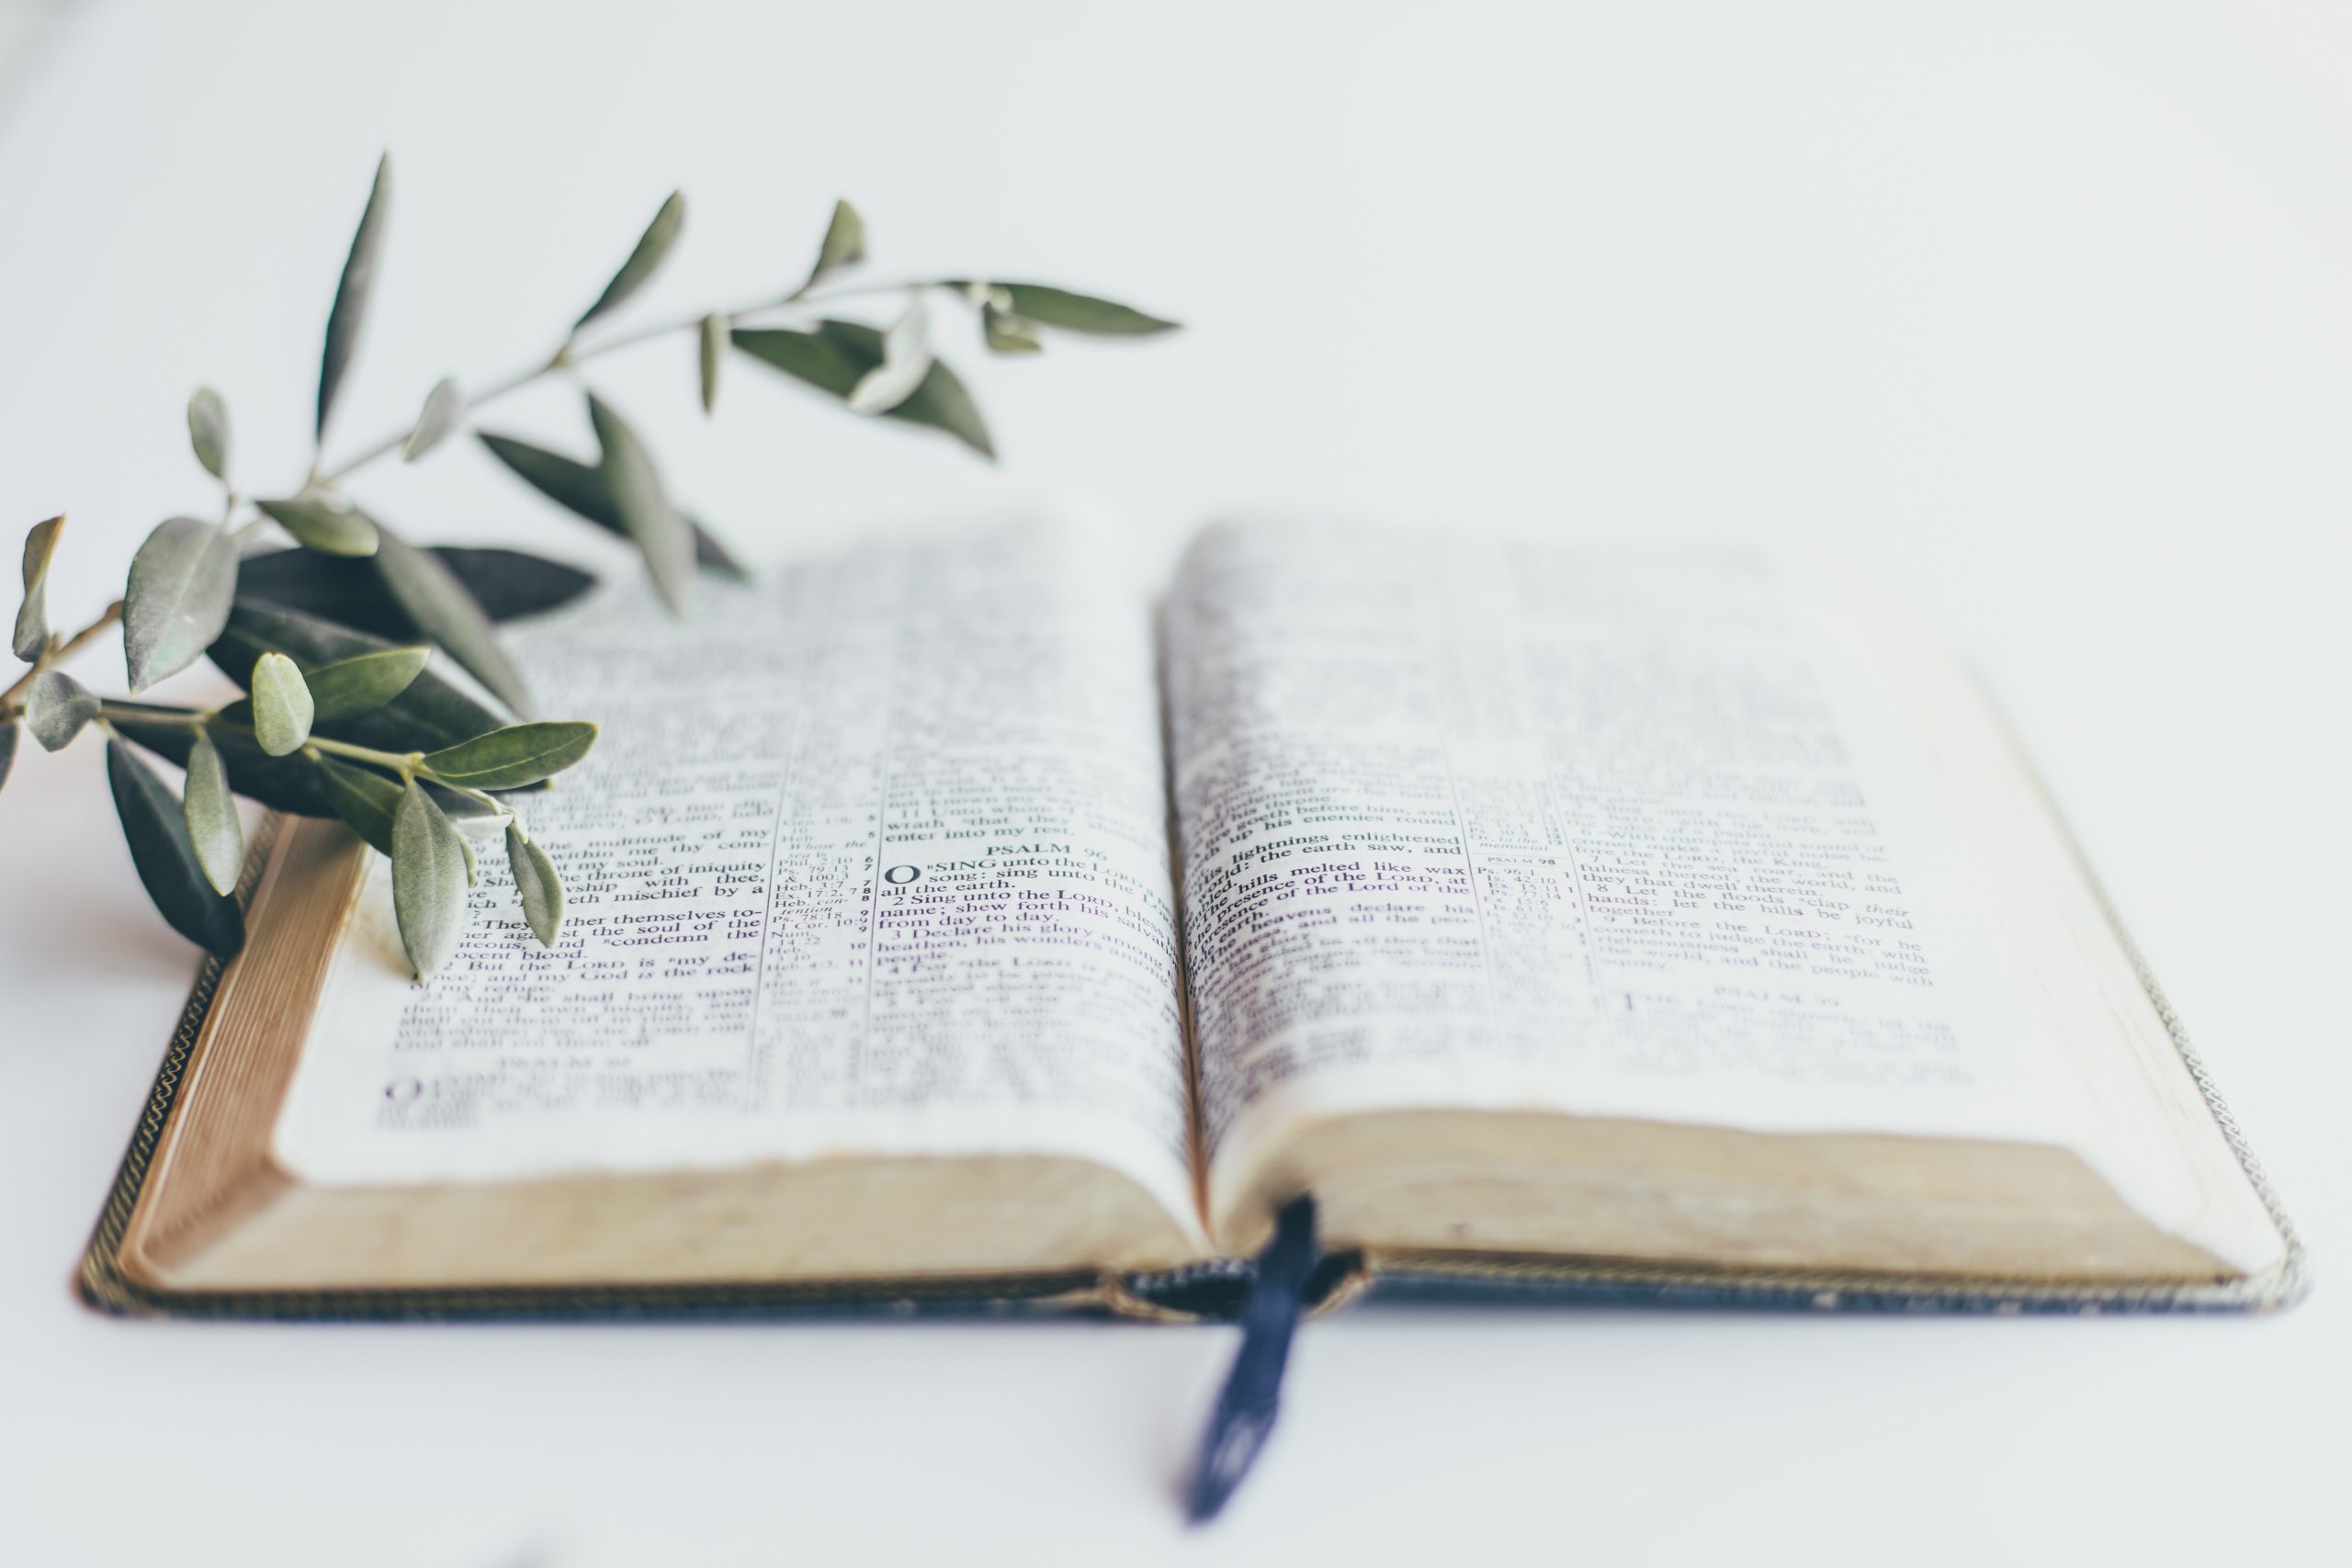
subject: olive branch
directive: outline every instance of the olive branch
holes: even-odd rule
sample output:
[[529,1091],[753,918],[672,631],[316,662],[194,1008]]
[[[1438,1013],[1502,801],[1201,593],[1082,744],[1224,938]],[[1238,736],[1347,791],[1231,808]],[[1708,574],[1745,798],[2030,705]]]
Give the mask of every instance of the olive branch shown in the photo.
[[[93,727],[105,737],[108,785],[140,880],[171,927],[224,959],[242,949],[244,919],[234,893],[245,854],[236,795],[280,811],[340,819],[390,861],[395,911],[405,953],[421,978],[447,964],[465,932],[479,864],[472,836],[501,833],[527,926],[548,949],[560,940],[565,897],[553,858],[525,825],[521,799],[585,756],[598,735],[594,723],[537,719],[526,679],[499,639],[497,624],[573,602],[595,581],[570,565],[514,550],[418,547],[352,499],[345,481],[387,457],[419,462],[468,425],[480,411],[526,386],[659,337],[693,336],[701,407],[713,410],[730,350],[819,390],[855,412],[941,431],[989,459],[994,444],[968,389],[932,345],[928,300],[943,296],[970,308],[991,354],[1038,353],[1048,331],[1141,337],[1176,325],[1112,301],[1045,285],[965,278],[865,282],[865,227],[849,202],[836,203],[812,266],[793,288],[751,303],[608,335],[582,335],[620,310],[658,271],[684,231],[684,193],[667,197],[622,265],[546,357],[469,395],[450,377],[430,389],[413,423],[330,465],[325,450],[331,418],[367,319],[390,213],[390,156],[379,162],[327,317],[309,473],[290,493],[248,493],[232,479],[230,411],[218,391],[199,387],[186,411],[191,449],[221,491],[218,520],[175,515],[154,527],[131,558],[122,595],[71,635],[51,628],[46,585],[65,518],[40,522],[27,535],[12,651],[30,667],[0,694],[0,784],[6,784],[22,729],[53,753]],[[615,406],[584,390],[596,456],[584,461],[488,430],[472,433],[504,468],[562,509],[635,545],[655,594],[674,615],[689,613],[697,575],[745,578],[732,552],[673,500],[650,449]],[[246,694],[215,709],[164,706],[131,699],[206,657]],[[119,625],[130,695],[101,698],[62,666]],[[837,301],[893,296],[902,303],[882,327],[826,313]],[[185,771],[178,795],[141,751]]]

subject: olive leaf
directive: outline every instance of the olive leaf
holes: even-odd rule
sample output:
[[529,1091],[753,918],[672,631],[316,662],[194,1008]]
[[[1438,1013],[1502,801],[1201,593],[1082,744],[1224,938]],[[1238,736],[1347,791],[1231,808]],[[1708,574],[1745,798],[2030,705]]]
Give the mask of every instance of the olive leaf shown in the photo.
[[[524,441],[489,432],[476,432],[478,438],[499,461],[543,495],[583,519],[626,538],[628,534],[611,501],[607,481],[603,470]],[[693,525],[696,563],[704,570],[734,581],[747,581],[749,574],[724,545],[697,522]]]
[[300,669],[288,656],[274,650],[262,653],[255,661],[250,683],[253,727],[257,742],[266,754],[284,757],[299,750],[309,739],[315,705]]
[[392,852],[394,817],[403,794],[401,786],[383,775],[321,754],[314,761],[320,784],[334,813],[371,846],[389,856]]
[[321,492],[309,492],[288,499],[255,501],[255,505],[306,547],[330,556],[366,557],[375,554],[379,547],[379,533],[372,521],[344,499]]
[[122,615],[129,683],[134,694],[186,668],[220,634],[232,606],[237,573],[237,549],[226,528],[188,517],[175,517],[158,525],[141,545],[130,567]]
[[220,393],[209,387],[198,387],[191,395],[186,412],[192,450],[204,468],[215,478],[226,481],[232,447],[230,421],[226,402]]
[[504,728],[424,756],[423,769],[439,782],[486,791],[512,790],[541,781],[574,764],[589,751],[598,736],[598,725],[579,721],[543,721]]
[[403,463],[413,463],[443,442],[456,428],[464,414],[466,406],[461,390],[454,378],[444,378],[430,389],[413,430],[401,446],[401,454]]
[[852,411],[871,414],[884,413],[908,400],[928,374],[934,360],[928,344],[928,318],[922,296],[916,292],[883,338],[883,363],[865,373],[853,389],[847,400]]
[[26,536],[22,562],[23,598],[13,628],[12,649],[17,658],[28,662],[37,660],[50,637],[45,602],[46,578],[64,521],[62,514],[35,525]]
[[322,358],[314,434],[322,442],[332,406],[356,348],[370,295],[389,211],[390,180],[388,152],[380,158],[368,197],[346,258],[328,319]]
[[395,912],[403,946],[420,979],[444,967],[458,947],[469,917],[467,849],[458,829],[416,781],[408,782],[393,814],[390,853]]
[[604,454],[602,471],[609,498],[628,534],[638,545],[658,595],[673,614],[684,615],[689,604],[695,562],[692,525],[670,501],[649,450],[618,412],[591,392],[587,396],[590,417]]
[[[730,335],[735,347],[790,376],[845,400],[866,374],[884,361],[883,334],[862,323],[827,319],[813,333],[788,329],[736,329]],[[987,427],[964,384],[944,360],[934,359],[924,379],[906,400],[884,412],[885,416],[946,431],[986,457],[995,455]]]
[[425,637],[447,651],[456,661],[515,714],[528,717],[534,705],[524,677],[498,638],[492,622],[448,567],[430,552],[418,549],[379,522],[379,545],[373,561],[383,585]]
[[[465,691],[429,670],[420,674],[396,697],[378,708],[336,720],[332,728],[334,738],[390,751],[430,750],[500,728],[505,718]],[[296,611],[265,604],[240,603],[221,637],[208,650],[212,661],[234,681],[246,682],[260,653],[272,649],[286,653],[306,671],[368,652],[387,651],[395,645]]]
[[69,744],[100,711],[99,699],[68,673],[54,669],[41,671],[31,683],[24,712],[24,725],[44,750],[54,753]]
[[703,318],[699,330],[699,389],[702,407],[707,414],[714,412],[721,364],[727,348],[730,320],[725,313],[715,312]]
[[865,231],[861,216],[848,201],[837,199],[812,270],[799,292],[804,293],[832,272],[858,264],[865,259]]
[[227,773],[214,740],[199,728],[187,757],[183,814],[197,863],[210,886],[218,894],[232,894],[239,879],[244,854],[243,830]]
[[323,723],[381,707],[406,690],[424,671],[430,659],[431,647],[420,645],[363,654],[322,665],[296,677],[304,680],[313,706],[312,723]]
[[505,831],[505,845],[510,865],[528,925],[543,947],[551,950],[556,946],[565,910],[565,894],[553,863],[542,847],[524,834],[519,819],[510,820]]
[[673,191],[649,224],[632,252],[596,300],[574,323],[575,333],[594,320],[620,306],[648,281],[662,263],[682,230],[686,207],[683,191]]
[[984,343],[991,351],[1001,354],[1027,354],[1042,351],[1043,344],[1035,324],[1001,308],[991,299],[981,303],[981,318]]
[[236,901],[215,891],[198,860],[181,807],[167,786],[120,738],[107,738],[107,776],[118,816],[138,874],[158,910],[175,931],[221,958],[234,955],[243,944],[243,922]]
[[19,727],[13,718],[0,717],[0,787],[4,787],[13,764],[18,743]]
[[970,291],[986,289],[988,298],[998,299],[1005,311],[1027,321],[1067,331],[1093,335],[1148,335],[1177,329],[1179,322],[1156,317],[1115,302],[1049,286],[976,280],[950,280],[947,286]]
[[[416,641],[420,629],[388,591],[371,562],[360,559],[331,557],[301,548],[281,548],[246,556],[240,566],[236,603],[263,602],[313,615],[351,629],[399,642]],[[596,577],[568,564],[514,550],[434,547],[428,551],[448,568],[495,624],[548,612],[572,602],[595,586]]]

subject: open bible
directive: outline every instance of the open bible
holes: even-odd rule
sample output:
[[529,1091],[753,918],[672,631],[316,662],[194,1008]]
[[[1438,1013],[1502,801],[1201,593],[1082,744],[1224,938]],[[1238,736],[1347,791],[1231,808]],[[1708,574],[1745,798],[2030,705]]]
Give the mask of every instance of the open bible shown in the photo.
[[603,721],[601,747],[531,811],[571,894],[559,948],[531,943],[503,866],[487,854],[464,947],[429,985],[413,979],[393,929],[386,864],[336,822],[281,820],[253,873],[245,952],[206,976],[85,1280],[109,1304],[165,1310],[845,1300],[1082,1303],[1165,1314],[1191,1285],[1231,1278],[1299,1193],[1355,1282],[1610,1283],[1998,1303],[2255,1304],[2291,1295],[2301,1274],[2291,1235],[2030,774],[1974,684],[1862,593],[1793,568],[1300,525],[1221,525],[1198,536],[1159,602],[1083,536],[1037,525],[880,545],[741,588],[710,584],[683,626],[628,588],[515,632],[548,708]]

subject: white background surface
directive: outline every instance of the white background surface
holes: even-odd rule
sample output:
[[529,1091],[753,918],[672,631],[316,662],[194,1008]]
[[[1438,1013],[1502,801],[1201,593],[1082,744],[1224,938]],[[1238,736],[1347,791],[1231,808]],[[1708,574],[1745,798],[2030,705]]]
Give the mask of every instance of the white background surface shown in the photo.
[[[758,296],[802,269],[835,193],[864,206],[882,269],[1041,275],[1186,318],[1182,337],[1123,349],[1059,341],[1036,363],[964,361],[1007,454],[996,470],[921,434],[861,426],[743,361],[706,427],[683,344],[618,361],[604,383],[656,437],[686,498],[759,554],[819,547],[870,519],[996,510],[1072,491],[1115,502],[1159,548],[1214,510],[1268,502],[1385,517],[1549,516],[1565,536],[1787,543],[1859,560],[1924,602],[1996,683],[2328,1269],[2347,1241],[2346,535],[2352,500],[2352,21],[2341,8],[2248,4],[1386,6],[663,4],[105,5],[75,9],[0,85],[0,525],[73,513],[51,600],[60,619],[101,605],[147,526],[209,500],[180,422],[192,384],[228,393],[245,473],[290,485],[303,468],[319,328],[377,149],[394,148],[399,183],[383,285],[339,426],[345,448],[405,420],[445,370],[481,381],[547,350],[673,183],[692,193],[687,241],[648,313]],[[1171,1493],[1229,1337],[1109,1325],[351,1328],[123,1324],[79,1309],[67,1283],[179,1006],[193,957],[145,908],[87,743],[54,760],[27,749],[0,803],[0,1559],[11,1563],[591,1564],[989,1561],[1527,1561],[2229,1559],[2282,1550],[2341,1561],[2348,1366],[2343,1292],[2260,1320],[1880,1321],[1546,1312],[1359,1312],[1304,1334],[1275,1449],[1219,1529],[1182,1533]],[[594,541],[457,448],[362,492],[423,536],[507,535],[585,559]],[[574,394],[549,390],[499,419],[585,448]]]

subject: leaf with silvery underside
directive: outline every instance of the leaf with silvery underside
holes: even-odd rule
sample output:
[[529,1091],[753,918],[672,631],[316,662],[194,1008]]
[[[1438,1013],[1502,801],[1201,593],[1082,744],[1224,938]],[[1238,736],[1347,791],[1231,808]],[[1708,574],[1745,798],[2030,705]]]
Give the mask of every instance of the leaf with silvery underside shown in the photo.
[[220,393],[209,387],[199,387],[190,397],[186,413],[192,449],[202,467],[215,478],[226,481],[232,447],[228,408]]
[[256,506],[306,547],[331,556],[361,558],[375,555],[379,544],[379,532],[371,520],[348,502],[338,497],[314,492],[290,498],[255,501]]
[[1013,316],[1049,327],[1092,335],[1129,336],[1148,335],[1177,329],[1182,323],[1158,318],[1120,303],[1049,286],[987,280],[950,280],[946,286],[969,291],[984,289]]
[[[603,470],[514,437],[477,431],[478,438],[499,461],[543,495],[579,516],[616,535],[628,538],[628,532],[613,504]],[[749,581],[749,573],[707,528],[688,518],[693,526],[696,563],[704,570],[734,581]]]
[[555,948],[565,911],[565,894],[553,863],[540,845],[527,838],[518,821],[510,821],[505,831],[506,852],[528,925],[544,948]]
[[455,378],[444,378],[430,389],[416,423],[402,446],[401,454],[403,463],[413,463],[444,441],[456,429],[465,412],[465,401]]
[[209,882],[190,840],[183,811],[168,787],[123,739],[107,738],[107,776],[119,821],[140,878],[159,912],[175,930],[220,957],[232,956],[243,944],[243,922],[235,899],[220,894]]
[[13,628],[12,649],[17,658],[28,662],[38,659],[50,636],[46,616],[45,599],[46,578],[65,518],[62,514],[35,525],[28,532],[24,546],[22,562],[23,598]]
[[812,270],[802,288],[803,293],[833,272],[861,263],[865,258],[865,235],[862,217],[847,200],[837,200]]
[[226,528],[193,518],[176,517],[157,525],[135,555],[129,572],[122,617],[129,682],[133,694],[187,667],[220,634],[232,609],[238,570],[237,549]]
[[529,716],[534,707],[526,682],[500,641],[492,621],[450,570],[429,552],[418,549],[379,522],[379,545],[373,561],[383,585],[427,638],[447,651],[457,662],[518,716]]
[[683,226],[685,206],[683,191],[673,191],[654,216],[631,253],[595,302],[576,321],[574,332],[624,303],[651,277],[674,243]]
[[28,693],[23,716],[26,727],[44,750],[54,753],[69,744],[100,711],[100,700],[72,676],[58,670],[46,670],[35,678]]
[[[266,550],[244,558],[240,566],[237,604],[261,602],[308,614],[359,632],[401,642],[417,641],[420,629],[387,590],[372,564],[361,559],[330,557],[302,548]],[[568,564],[513,550],[434,547],[428,550],[453,572],[495,624],[554,611],[578,599],[595,586],[596,577]]]
[[195,857],[209,886],[220,895],[234,893],[244,858],[243,830],[225,766],[210,736],[198,729],[188,756],[184,797],[184,816]]
[[6,779],[11,770],[18,744],[19,727],[13,718],[0,717],[0,787],[5,787]]
[[927,375],[934,360],[928,343],[928,316],[922,295],[918,292],[910,297],[903,311],[883,336],[883,363],[865,373],[853,389],[847,400],[852,411],[870,414],[882,414],[906,401]]
[[699,389],[701,404],[707,415],[714,412],[721,365],[728,345],[727,337],[731,322],[724,313],[713,313],[703,318],[698,333],[699,361]]
[[639,547],[658,596],[674,615],[684,615],[689,606],[695,563],[691,525],[669,499],[649,449],[619,413],[592,392],[587,395],[589,415],[603,453],[601,471],[614,510]]
[[[379,707],[320,726],[322,735],[393,752],[435,750],[497,729],[507,722],[504,717],[429,669],[419,674],[398,696]],[[272,649],[288,654],[305,671],[366,653],[387,651],[396,645],[278,605],[240,604],[223,634],[209,651],[213,662],[240,684],[247,681],[258,654]]]
[[252,723],[257,743],[267,755],[286,756],[299,750],[309,739],[315,706],[299,666],[284,653],[270,651],[258,655],[250,682]]
[[592,748],[599,733],[596,724],[574,721],[544,721],[510,727],[429,754],[424,760],[424,770],[442,782],[486,791],[514,790],[546,779],[580,761]]
[[314,761],[321,788],[334,813],[371,846],[387,854],[391,854],[393,820],[402,795],[401,784],[379,773],[323,755]]
[[418,645],[369,653],[319,666],[304,676],[313,705],[313,722],[322,723],[379,708],[403,693],[424,670],[432,653],[429,646]]
[[469,914],[467,850],[458,831],[416,781],[407,783],[393,814],[390,853],[395,911],[403,946],[420,979],[442,968],[455,953],[463,933]]
[[332,408],[356,345],[373,285],[389,211],[390,176],[388,152],[379,160],[369,197],[345,260],[326,327],[317,400],[315,435],[322,440]]
[[[730,336],[736,347],[787,375],[845,400],[865,375],[884,361],[883,334],[873,328],[853,321],[826,320],[813,333],[786,329],[737,329]],[[945,361],[934,358],[927,375],[912,394],[882,415],[945,431],[985,457],[994,457],[994,448],[986,425],[964,384]]]

